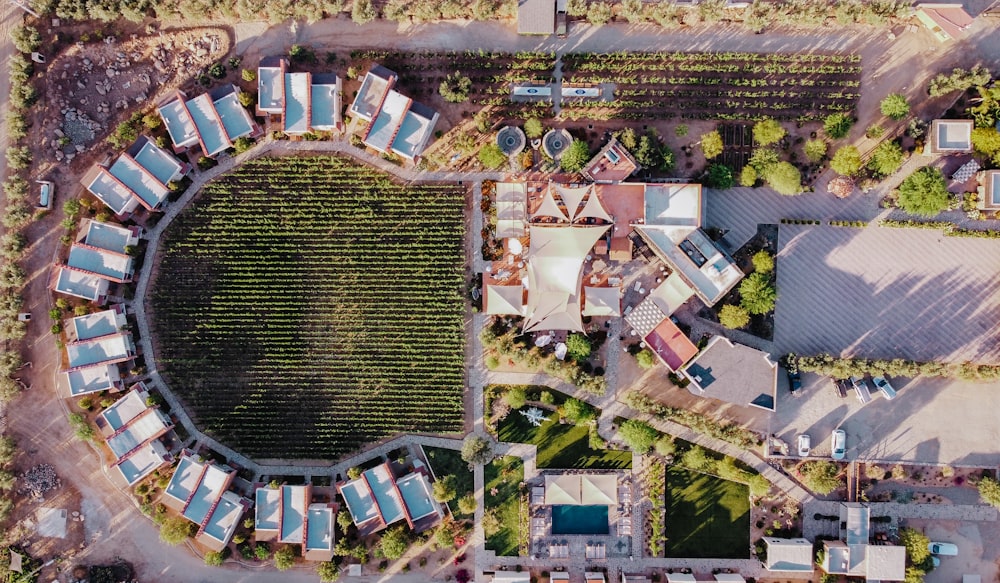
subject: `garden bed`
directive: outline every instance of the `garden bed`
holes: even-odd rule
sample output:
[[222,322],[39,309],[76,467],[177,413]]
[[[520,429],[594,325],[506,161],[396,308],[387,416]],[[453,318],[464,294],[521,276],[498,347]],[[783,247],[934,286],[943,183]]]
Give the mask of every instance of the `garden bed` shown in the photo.
[[474,478],[473,473],[469,468],[469,464],[463,460],[459,451],[435,447],[423,446],[424,452],[437,480],[440,480],[446,476],[453,476],[455,480],[456,498],[448,504],[454,516],[458,518],[471,518],[473,514],[461,514],[458,505],[458,501],[465,496],[474,494]]

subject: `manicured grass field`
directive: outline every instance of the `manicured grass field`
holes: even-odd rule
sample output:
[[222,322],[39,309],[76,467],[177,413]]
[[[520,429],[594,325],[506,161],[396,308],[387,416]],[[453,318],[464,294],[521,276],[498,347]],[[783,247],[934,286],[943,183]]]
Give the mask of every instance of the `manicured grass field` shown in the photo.
[[449,475],[454,475],[457,494],[455,499],[449,503],[452,513],[457,517],[471,518],[472,514],[465,515],[460,513],[458,506],[458,500],[467,495],[474,493],[474,476],[467,463],[461,459],[461,452],[448,449],[422,446],[435,476],[439,479]]
[[566,424],[560,424],[556,413],[546,412],[549,420],[536,427],[517,411],[512,411],[498,425],[499,440],[506,442],[531,443],[537,446],[537,467],[565,469],[578,468],[601,469],[620,469],[631,468],[632,456],[631,451],[603,450],[590,449],[588,428]]
[[463,230],[464,189],[455,185],[400,185],[382,173],[338,157],[257,158],[212,183],[170,225],[161,244],[161,260],[151,300],[159,368],[191,409],[203,431],[256,458],[336,458],[365,444],[403,431],[450,432],[462,430],[464,381]]
[[667,466],[666,557],[705,558],[748,558],[750,539],[750,513],[749,490],[746,485],[691,471]]
[[[485,509],[487,513],[493,513],[499,521],[500,530],[486,537],[485,549],[496,551],[497,556],[517,556],[523,528],[527,528],[526,524],[522,526],[521,505],[521,498],[518,486],[524,477],[523,463],[519,458],[507,456],[485,465]],[[496,489],[496,494],[491,493]]]

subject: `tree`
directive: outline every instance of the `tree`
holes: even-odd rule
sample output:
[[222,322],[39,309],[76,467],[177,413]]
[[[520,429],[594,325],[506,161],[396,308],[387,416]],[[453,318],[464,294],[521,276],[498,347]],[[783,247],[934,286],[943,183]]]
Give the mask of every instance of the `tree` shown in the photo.
[[758,174],[756,170],[753,166],[747,165],[741,170],[739,182],[741,186],[747,187],[751,187],[755,186],[758,179]]
[[6,157],[10,168],[17,170],[28,168],[32,162],[32,154],[30,149],[26,146],[19,147],[13,146],[6,149]]
[[591,3],[586,16],[589,23],[596,26],[604,25],[611,20],[613,13],[611,5],[608,3],[600,0]]
[[867,167],[872,173],[878,177],[886,177],[896,172],[902,165],[905,159],[905,155],[900,145],[894,141],[886,141],[879,144],[873,152],[871,157],[868,162]]
[[324,583],[334,583],[338,580],[340,573],[338,564],[333,562],[322,562],[318,564],[316,570],[321,582]]
[[436,501],[442,503],[446,503],[454,500],[457,495],[456,479],[454,475],[446,475],[435,481],[432,487],[432,493]]
[[633,419],[629,419],[622,423],[619,429],[619,432],[622,438],[634,452],[641,454],[648,453],[660,435],[657,430],[645,422]]
[[569,16],[579,17],[586,16],[589,6],[589,0],[568,0],[566,6],[566,11]]
[[910,563],[918,566],[925,562],[931,556],[929,548],[930,538],[921,532],[912,528],[901,528],[899,531],[899,537],[900,545],[906,549],[906,553]]
[[739,329],[744,327],[749,324],[750,318],[749,313],[743,307],[735,305],[727,304],[722,307],[719,314],[720,323],[725,327],[729,329]]
[[750,274],[741,283],[739,288],[741,299],[741,306],[751,314],[765,314],[773,310],[777,296],[776,290],[772,283],[768,274],[758,272]]
[[233,148],[236,154],[240,154],[245,152],[254,146],[255,143],[254,140],[246,136],[242,136],[233,141]]
[[654,448],[657,453],[662,456],[672,456],[676,451],[676,444],[673,438],[668,435],[663,435],[654,443]]
[[773,271],[775,266],[774,258],[770,253],[765,250],[761,250],[754,254],[751,259],[755,271],[762,273],[769,273]]
[[845,176],[852,177],[856,175],[860,170],[862,163],[859,150],[854,145],[847,145],[838,149],[831,160],[830,165],[831,169],[840,174]]
[[820,162],[827,153],[827,143],[823,140],[818,138],[816,139],[811,139],[805,142],[803,150],[806,157],[809,162],[816,163]]
[[542,136],[544,132],[544,129],[541,122],[536,117],[528,117],[524,123],[524,129],[525,135],[529,138],[538,138]]
[[789,162],[782,161],[768,167],[762,175],[766,182],[777,192],[784,195],[793,195],[800,194],[802,190],[801,181],[801,175],[798,169]]
[[658,137],[651,132],[643,135],[638,138],[636,147],[633,152],[637,162],[644,168],[651,169],[658,169],[666,171],[672,169],[674,162],[674,154],[667,147],[662,145]]
[[353,22],[360,25],[366,24],[376,19],[378,15],[376,10],[371,0],[353,0],[351,15]]
[[479,161],[488,169],[498,169],[505,165],[508,161],[507,157],[496,143],[491,142],[484,145],[480,150],[478,156]]
[[848,114],[839,112],[828,115],[824,120],[824,131],[826,135],[833,139],[839,139],[845,137],[848,133],[854,121]]
[[767,118],[756,122],[753,127],[753,138],[756,143],[761,146],[765,146],[776,143],[783,139],[786,135],[786,131],[776,120]]
[[635,356],[638,365],[642,368],[647,370],[651,368],[655,365],[655,361],[653,353],[648,349],[641,349]]
[[459,512],[463,514],[472,514],[475,512],[477,505],[474,495],[468,493],[468,495],[461,497],[458,501]]
[[705,185],[711,188],[718,189],[724,189],[731,188],[735,183],[735,179],[731,168],[723,164],[712,164],[708,167],[705,179]]
[[834,461],[813,461],[809,462],[805,462],[799,466],[798,471],[802,478],[803,483],[806,487],[820,495],[824,495],[834,491],[841,485],[840,474],[840,467]]
[[700,143],[705,159],[710,160],[722,154],[724,148],[723,141],[719,132],[716,130],[704,134],[701,136]]
[[472,84],[472,79],[457,71],[446,76],[439,86],[439,93],[447,102],[454,103],[462,103],[468,101],[469,94],[471,90]]
[[581,400],[574,398],[568,398],[562,407],[562,416],[575,425],[583,425],[589,423],[597,418],[597,411],[593,406]]
[[512,386],[504,393],[503,400],[512,410],[517,410],[525,406],[527,399],[527,393],[524,386]]
[[579,140],[574,140],[563,153],[560,161],[560,165],[563,171],[573,173],[580,171],[591,158],[589,147],[585,141]]
[[904,95],[897,93],[891,93],[880,102],[880,109],[882,114],[894,120],[898,120],[902,119],[908,115],[910,111],[910,106]]
[[972,69],[967,71],[960,68],[955,68],[950,75],[940,74],[930,81],[928,92],[931,97],[936,97],[944,95],[953,91],[964,91],[972,87],[987,85],[992,77],[990,71],[980,65],[976,65]]
[[971,141],[975,152],[983,156],[991,158],[996,162],[1000,157],[1000,134],[995,127],[973,128],[971,135]]
[[981,499],[986,503],[996,507],[1000,509],[1000,482],[992,478],[985,477],[980,480],[978,488]]
[[8,137],[15,141],[25,137],[27,134],[28,126],[27,121],[23,114],[14,110],[7,111],[7,125]]
[[589,357],[592,351],[592,345],[591,341],[586,335],[578,333],[573,333],[568,336],[566,341],[567,349],[567,355],[572,359],[576,361],[581,361]]
[[204,559],[205,564],[209,566],[221,566],[224,561],[224,557],[222,552],[214,551],[210,551],[205,554]]
[[10,34],[12,42],[17,50],[23,53],[30,53],[38,50],[41,45],[42,39],[37,29],[31,26],[20,26],[14,28]]
[[940,170],[932,167],[924,167],[916,171],[903,181],[898,190],[899,195],[898,202],[900,208],[909,213],[928,217],[933,216],[948,208],[949,194],[945,180]]
[[295,559],[295,553],[293,547],[290,545],[284,545],[274,553],[274,564],[276,569],[280,571],[285,571],[289,569],[294,565]]
[[487,439],[481,436],[475,435],[470,435],[465,440],[462,447],[461,454],[462,459],[468,463],[473,464],[483,464],[487,463],[493,459],[494,455],[492,443]]
[[384,532],[379,543],[382,552],[386,559],[391,560],[399,559],[406,551],[410,544],[410,539],[409,534],[404,526],[400,525],[389,529]]
[[353,520],[349,512],[345,510],[340,510],[337,515],[336,519],[341,531],[343,535],[347,534],[348,530],[353,523]]
[[178,545],[194,534],[195,530],[195,524],[180,516],[174,516],[165,519],[160,528],[159,536],[161,541],[169,545],[174,546]]
[[625,18],[631,23],[635,24],[639,24],[646,21],[646,16],[642,0],[622,0],[620,7],[620,15]]

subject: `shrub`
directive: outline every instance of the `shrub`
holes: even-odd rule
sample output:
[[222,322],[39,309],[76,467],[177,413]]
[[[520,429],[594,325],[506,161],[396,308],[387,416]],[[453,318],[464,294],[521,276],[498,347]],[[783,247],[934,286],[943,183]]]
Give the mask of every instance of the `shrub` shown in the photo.
[[220,566],[224,563],[224,558],[222,552],[210,551],[205,554],[204,559],[204,563],[209,566]]
[[563,405],[561,410],[563,415],[567,420],[576,425],[583,425],[597,419],[597,412],[595,408],[589,404],[576,398],[569,398]]
[[885,134],[885,128],[879,125],[873,125],[866,129],[865,134],[866,137],[872,139],[877,139],[881,137]]
[[589,4],[588,0],[567,0],[566,9],[568,16],[581,17],[587,15]]
[[7,126],[8,136],[10,139],[15,141],[24,138],[27,134],[28,126],[27,121],[23,114],[15,110],[11,110],[7,112]]
[[801,464],[798,469],[804,485],[818,494],[823,495],[829,494],[835,490],[841,485],[840,474],[840,467],[835,463],[831,461],[812,461]]
[[735,179],[733,175],[732,169],[725,165],[721,164],[712,164],[708,167],[705,182],[707,187],[718,189],[724,189],[731,188],[735,183]]
[[254,549],[254,556],[257,560],[262,561],[268,560],[271,556],[270,547],[265,543],[257,543]]
[[458,505],[459,511],[463,514],[474,514],[477,504],[476,500],[474,495],[470,494],[465,496],[464,496],[458,500]]
[[816,163],[820,162],[826,154],[828,148],[827,143],[823,140],[818,138],[816,139],[811,139],[805,142],[803,149],[806,158],[809,162]]
[[82,441],[89,441],[93,440],[95,436],[95,432],[93,428],[83,415],[79,413],[71,413],[69,416],[69,421],[76,437]]
[[574,173],[582,169],[586,163],[590,160],[591,154],[588,146],[586,142],[580,140],[576,140],[565,150],[560,161],[560,166],[565,172]]
[[745,308],[735,305],[727,304],[722,307],[719,314],[720,323],[725,327],[731,329],[739,329],[744,327],[749,324],[750,318],[749,314]]
[[859,172],[862,164],[860,153],[856,147],[852,145],[848,145],[840,148],[836,152],[830,162],[830,167],[836,172],[844,176],[853,177]]
[[479,161],[488,169],[499,169],[507,163],[508,159],[498,145],[492,142],[484,145],[480,150],[478,154]]
[[386,559],[393,560],[399,559],[406,551],[410,544],[410,537],[408,532],[404,526],[400,525],[389,529],[384,532],[378,545]]
[[610,21],[613,15],[612,7],[609,3],[599,0],[590,4],[589,9],[586,16],[589,23],[596,26],[603,25]]
[[362,25],[370,22],[376,19],[378,14],[371,0],[353,0],[351,13],[352,21],[357,24]]
[[655,363],[654,354],[648,349],[644,349],[636,353],[636,359],[639,366],[644,369],[649,369],[653,367]]
[[567,354],[572,360],[581,361],[589,357],[592,351],[592,345],[591,341],[585,334],[573,333],[568,336],[566,341],[567,349]]
[[854,122],[853,118],[846,113],[839,112],[828,115],[824,120],[824,131],[826,135],[833,139],[839,139],[847,136]]
[[252,148],[255,144],[254,140],[248,137],[244,136],[236,139],[233,143],[233,148],[236,154],[241,154],[247,151]]
[[904,95],[897,93],[891,93],[880,102],[880,109],[882,114],[894,120],[898,120],[902,119],[908,115],[910,111],[910,106]]
[[967,71],[960,68],[955,68],[950,75],[940,74],[931,80],[929,85],[928,92],[931,97],[935,97],[944,95],[953,91],[964,91],[972,87],[980,86],[984,86],[989,83],[991,76],[990,71],[980,65],[976,65],[971,69]]
[[1000,508],[1000,482],[994,479],[987,477],[983,477],[979,483],[978,488],[981,499],[986,503],[995,507]]
[[456,481],[454,475],[446,475],[435,481],[432,487],[434,497],[437,502],[446,503],[454,500],[457,495]]
[[322,562],[317,565],[316,572],[320,579],[321,583],[333,583],[338,580],[340,573],[338,564],[333,562]]
[[544,404],[549,405],[553,405],[555,402],[555,398],[552,392],[546,390],[541,392],[540,401]]
[[879,144],[874,150],[871,157],[868,162],[867,167],[872,173],[878,177],[886,177],[896,172],[902,165],[904,161],[905,155],[900,145],[894,141],[886,141]]
[[928,217],[933,216],[948,208],[949,194],[945,180],[940,170],[932,167],[925,167],[916,171],[903,181],[898,190],[899,195],[898,202],[900,208],[909,213]]
[[662,435],[655,443],[654,448],[657,453],[662,456],[669,456],[674,454],[676,450],[676,444],[673,438],[667,435]]
[[26,146],[19,147],[17,146],[7,147],[6,156],[9,167],[15,170],[27,169],[32,163],[32,154],[30,149]]
[[781,161],[768,167],[762,175],[769,186],[779,193],[788,196],[802,193],[801,175],[798,169],[789,162]]
[[468,463],[473,464],[484,464],[493,459],[494,455],[492,444],[489,440],[483,437],[475,435],[471,435],[464,440],[461,452],[462,459]]
[[766,314],[774,309],[777,293],[768,275],[764,273],[752,273],[742,281],[739,288],[741,299],[741,306],[751,314]]
[[635,24],[639,24],[646,21],[646,17],[642,0],[622,0],[620,7],[620,16],[626,19],[631,23]]
[[195,530],[195,524],[180,516],[174,516],[165,519],[161,525],[159,535],[160,540],[165,543],[172,546],[178,545],[194,534]]
[[13,44],[17,50],[23,53],[30,53],[38,50],[41,45],[42,41],[41,37],[37,29],[31,26],[17,26],[11,31],[10,36]]
[[754,254],[751,259],[755,271],[762,273],[769,273],[773,271],[775,266],[774,257],[764,249]]
[[741,186],[747,187],[751,187],[755,186],[758,179],[758,173],[754,167],[747,165],[741,170],[739,182]]
[[286,545],[278,549],[274,554],[274,560],[275,568],[281,571],[289,570],[293,565],[295,561],[295,553],[293,547],[290,545]]
[[542,136],[544,132],[543,124],[536,117],[530,117],[525,120],[524,125],[524,131],[527,138],[538,138]]
[[622,438],[634,452],[641,454],[648,453],[660,435],[657,430],[645,422],[633,419],[629,419],[622,423],[619,432]]
[[243,69],[241,73],[241,77],[243,81],[248,82],[252,82],[256,80],[256,72],[252,69]]
[[472,80],[468,77],[457,71],[449,75],[439,84],[439,93],[447,102],[454,103],[462,103],[467,101],[472,87]]
[[700,144],[704,155],[707,160],[712,159],[722,154],[724,148],[722,139],[720,134],[717,130],[706,133],[701,136]]
[[1000,157],[1000,134],[995,127],[988,127],[984,128],[974,128],[971,134],[971,141],[975,152],[979,154],[997,161]]
[[918,530],[911,528],[901,528],[899,531],[899,541],[901,546],[905,547],[907,556],[909,562],[915,565],[919,565],[930,558],[930,549],[929,551],[930,538]]
[[527,396],[526,389],[522,386],[512,386],[504,393],[503,400],[513,411],[524,407],[527,401]]
[[753,127],[753,139],[758,145],[765,146],[776,143],[783,139],[787,133],[785,129],[774,119],[764,119],[755,123]]
[[215,79],[220,79],[224,78],[227,72],[225,66],[221,63],[214,63],[208,70],[208,74]]

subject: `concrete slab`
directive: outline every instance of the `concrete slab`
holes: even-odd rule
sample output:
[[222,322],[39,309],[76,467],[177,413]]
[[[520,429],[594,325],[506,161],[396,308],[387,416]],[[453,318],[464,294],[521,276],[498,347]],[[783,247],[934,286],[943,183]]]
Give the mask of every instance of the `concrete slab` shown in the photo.
[[37,518],[36,532],[40,537],[55,538],[66,538],[67,528],[67,509],[62,509],[42,507],[36,511],[36,520]]

